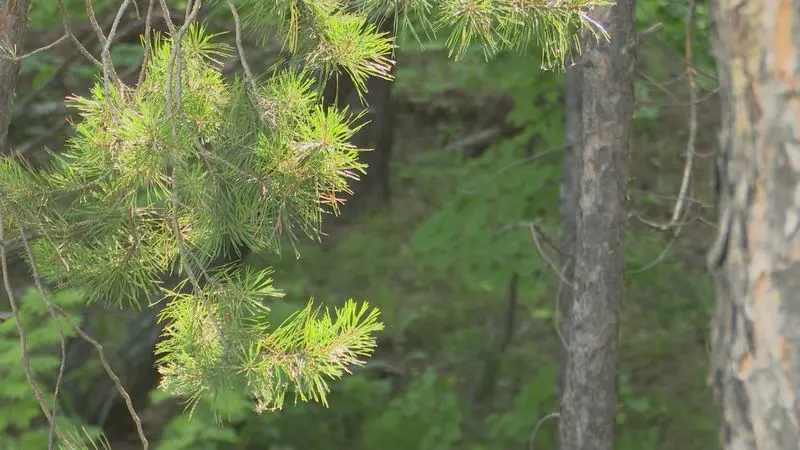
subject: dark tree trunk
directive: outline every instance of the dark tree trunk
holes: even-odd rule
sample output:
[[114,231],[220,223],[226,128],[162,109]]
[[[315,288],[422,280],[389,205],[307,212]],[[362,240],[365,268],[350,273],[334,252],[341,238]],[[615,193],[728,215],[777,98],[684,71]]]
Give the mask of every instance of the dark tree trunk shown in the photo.
[[[362,103],[348,75],[340,75],[338,81],[332,79],[326,92],[326,103],[330,104],[337,103],[339,107],[348,107],[351,112],[355,113],[367,108],[367,112],[361,122],[368,122],[354,137],[351,142],[357,147],[372,150],[361,153],[359,161],[368,165],[367,172],[359,181],[350,184],[353,193],[341,211],[341,219],[347,221],[368,210],[382,205],[389,199],[390,167],[391,152],[394,141],[394,113],[392,105],[391,90],[392,82],[378,78],[372,77],[367,80],[366,106]],[[393,20],[384,20],[379,29],[384,32],[393,32]]]
[[578,202],[580,174],[580,165],[583,146],[582,137],[582,106],[581,71],[579,67],[573,66],[566,69],[565,80],[565,144],[562,164],[562,179],[560,205],[561,224],[560,237],[560,247],[561,253],[560,266],[563,276],[559,278],[558,298],[559,336],[562,345],[557,378],[557,398],[560,398],[564,388],[564,382],[568,353],[565,345],[568,338],[569,324],[567,323],[575,293],[574,284],[568,285],[560,279],[574,283],[575,246],[577,233]]
[[[27,25],[28,15],[31,0],[0,0],[0,41],[7,40],[12,47],[16,47],[18,56],[22,53],[22,45]],[[19,63],[0,56],[0,154],[7,154],[10,150],[8,142],[8,133],[11,117],[13,96],[19,69]]]
[[797,93],[800,82],[800,0],[715,0],[710,3],[714,24],[714,50],[718,65],[721,89],[722,132],[720,142],[720,216],[717,241],[709,253],[709,267],[716,272],[717,310],[712,329],[711,381],[721,400],[723,448],[733,450],[767,449],[780,450],[797,449],[800,441],[800,231],[800,152],[800,98]]
[[596,41],[590,36],[584,36],[584,57],[582,63],[582,104],[583,150],[581,161],[575,264],[575,296],[568,320],[568,358],[560,407],[559,444],[563,450],[610,450],[614,448],[615,417],[617,402],[617,380],[619,357],[619,327],[623,290],[627,204],[634,95],[633,89],[635,62],[633,46],[635,35],[634,10],[636,0],[618,0],[615,6],[594,9],[591,14],[610,33],[611,41]]

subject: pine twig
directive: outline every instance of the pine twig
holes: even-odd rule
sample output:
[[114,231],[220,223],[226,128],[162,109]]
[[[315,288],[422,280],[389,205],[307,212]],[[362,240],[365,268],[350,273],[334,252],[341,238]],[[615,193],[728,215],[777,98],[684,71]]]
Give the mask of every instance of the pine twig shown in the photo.
[[2,271],[3,282],[7,293],[19,336],[22,359],[23,370],[33,393],[44,415],[51,427],[55,430],[55,434],[63,441],[64,437],[55,421],[53,416],[46,405],[42,391],[34,379],[30,366],[30,356],[27,350],[27,344],[26,333],[21,321],[19,309],[15,295],[10,281],[5,240],[5,209],[3,204],[0,208],[0,267]]
[[[56,324],[60,338],[60,343],[61,359],[54,391],[52,411],[52,415],[55,421],[58,396],[65,369],[66,359],[66,340],[62,325],[55,313],[54,307],[43,287],[40,274],[36,267],[31,248],[25,232],[21,224],[17,223],[18,229],[29,260],[29,264],[34,276],[34,281],[37,289],[45,302],[47,310],[49,314]],[[54,429],[52,425],[49,430],[48,445],[48,450],[52,449]]]
[[[25,233],[20,225],[19,230],[29,261],[30,267],[33,273],[36,287],[46,304],[49,312],[54,316],[56,312],[61,315],[74,330],[87,342],[96,348],[103,366],[109,376],[115,384],[118,392],[124,399],[129,412],[136,426],[138,436],[143,446],[143,450],[147,450],[149,445],[142,428],[141,420],[133,407],[131,399],[129,395],[122,385],[119,378],[110,366],[103,350],[102,345],[85,333],[81,327],[77,326],[63,309],[52,302],[42,283],[42,277],[35,263],[32,250],[30,246]],[[60,322],[56,319],[62,339],[62,372],[59,373],[59,381],[63,372],[64,354],[63,341],[64,337]],[[0,225],[0,240],[2,240],[2,225]],[[57,396],[59,383],[57,383],[55,392]]]
[[91,26],[97,38],[101,45],[105,45],[107,39],[102,29],[97,20],[96,15],[94,9],[92,0],[85,0],[85,6],[89,20]]
[[153,0],[149,0],[148,8],[146,13],[145,22],[145,29],[144,33],[145,39],[145,46],[143,59],[140,72],[138,77],[137,86],[141,85],[144,80],[149,60],[152,54],[152,44],[151,40],[152,26],[152,17],[155,1]]
[[239,56],[245,75],[253,90],[253,94],[257,92],[258,88],[254,77],[247,62],[241,38],[242,33],[240,17],[237,9],[231,0],[225,0],[228,6],[234,19],[236,45]]
[[65,33],[55,41],[19,56],[16,55],[16,48],[4,48],[9,55],[0,55],[0,57],[17,62],[22,60],[33,56],[37,54],[51,49],[55,47],[64,41],[69,38],[69,34]]
[[116,386],[117,390],[123,398],[126,404],[128,410],[136,426],[138,438],[142,444],[144,450],[148,450],[149,443],[144,433],[141,420],[139,416],[132,405],[132,401],[129,395],[122,385],[119,378],[110,366],[103,349],[102,345],[87,334],[76,324],[72,320],[64,310],[57,305],[53,305],[55,309],[80,336],[84,340],[95,348],[99,355],[103,367]]
[[530,436],[528,450],[534,450],[534,447],[536,435],[540,427],[547,421],[553,419],[557,419],[561,416],[558,412],[554,412],[546,415],[539,420],[535,426]]
[[530,231],[532,239],[540,255],[556,273],[563,283],[572,288],[575,286],[563,276],[563,269],[559,271],[558,267],[547,254],[544,250],[540,242],[539,237],[539,231],[535,223],[529,223],[528,227]]
[[681,216],[687,197],[693,169],[694,158],[696,153],[697,121],[697,87],[695,77],[695,70],[692,65],[693,59],[693,32],[696,4],[695,0],[690,0],[685,23],[685,52],[684,57],[686,74],[690,91],[689,112],[689,133],[686,151],[686,157],[679,194],[670,221],[665,224],[659,224],[648,221],[646,223],[662,231],[675,227],[674,235],[678,235],[682,226]]
[[91,62],[98,68],[102,70],[103,66],[101,62],[96,59],[77,38],[72,32],[69,23],[69,18],[67,10],[63,0],[58,0],[61,20],[65,33],[68,34],[75,47]]

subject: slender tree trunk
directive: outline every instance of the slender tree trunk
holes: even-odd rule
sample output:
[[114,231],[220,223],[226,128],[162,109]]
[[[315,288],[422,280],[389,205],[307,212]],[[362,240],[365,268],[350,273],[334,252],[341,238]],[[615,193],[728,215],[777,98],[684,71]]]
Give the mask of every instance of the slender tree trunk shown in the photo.
[[722,439],[724,448],[734,450],[761,449],[780,450],[797,449],[800,442],[800,231],[800,98],[797,93],[800,82],[800,0],[715,0],[710,3],[714,20],[714,49],[721,83],[722,101],[720,220],[717,242],[709,253],[709,267],[716,271],[717,311],[712,330],[711,382],[719,395],[722,406]]
[[619,328],[623,289],[628,184],[634,92],[633,87],[635,68],[634,44],[635,32],[634,14],[635,0],[618,0],[615,6],[597,8],[590,14],[610,33],[611,41],[595,41],[591,36],[584,36],[584,58],[582,62],[582,104],[583,150],[581,161],[575,264],[575,296],[568,320],[568,358],[561,401],[559,427],[559,445],[562,450],[610,450],[614,448],[615,417],[617,402],[617,380],[619,357]]
[[558,297],[559,335],[562,344],[557,377],[557,398],[560,398],[564,388],[564,381],[568,355],[566,345],[568,338],[569,326],[568,321],[575,292],[574,285],[567,285],[562,279],[574,283],[575,246],[577,233],[578,204],[581,156],[583,147],[581,70],[577,65],[567,68],[565,75],[565,144],[562,165],[562,179],[560,205],[561,224],[560,243],[561,256],[560,261],[560,269],[563,275],[559,279]]
[[[6,42],[20,54],[22,53],[22,46],[27,24],[30,0],[0,0],[0,42]],[[0,154],[7,154],[10,150],[8,142],[8,130],[10,123],[12,110],[11,106],[19,69],[19,63],[0,56]]]

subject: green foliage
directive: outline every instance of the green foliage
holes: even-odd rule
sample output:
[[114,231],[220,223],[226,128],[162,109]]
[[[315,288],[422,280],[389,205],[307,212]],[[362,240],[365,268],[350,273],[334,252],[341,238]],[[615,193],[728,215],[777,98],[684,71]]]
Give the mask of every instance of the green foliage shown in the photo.
[[[375,37],[380,36],[371,25],[365,26],[364,17],[393,17],[396,29],[407,29],[419,40],[420,34],[417,29],[421,27],[429,40],[439,33],[447,35],[446,42],[450,57],[460,58],[475,44],[480,44],[487,58],[503,50],[523,51],[535,44],[542,67],[550,68],[563,67],[570,49],[577,44],[578,29],[586,29],[598,37],[609,38],[604,30],[585,14],[591,7],[612,4],[604,0],[568,0],[556,2],[539,0],[448,0],[436,2],[428,0],[396,0],[388,2],[379,0],[282,0],[275,2],[262,2],[255,0],[245,0],[250,25],[264,41],[274,33],[288,42],[290,51],[302,54],[311,53],[316,57],[322,56],[340,67],[347,68],[345,54],[374,53],[377,49]],[[387,66],[380,64],[371,67],[371,75],[388,77]],[[363,30],[361,39],[341,38],[352,35],[358,28]],[[364,88],[360,80],[356,79],[357,88]]]
[[391,449],[448,450],[461,438],[461,424],[463,416],[458,399],[452,391],[453,379],[438,380],[434,373],[427,372],[415,378],[403,395],[392,400],[381,415],[365,423],[362,440],[361,448],[366,449],[378,448]]
[[[3,381],[0,385],[0,437],[0,447],[8,450],[40,448],[47,448],[49,428],[38,426],[37,420],[41,413],[40,406],[33,395],[21,363],[22,353],[17,331],[16,319],[12,317],[0,323],[0,377]],[[61,362],[60,346],[63,340],[75,336],[75,331],[59,316],[57,324],[47,311],[45,302],[37,290],[33,288],[19,298],[20,318],[26,330],[26,345],[32,375],[39,385],[55,386],[56,378]],[[80,447],[97,438],[97,430],[84,428],[85,432],[79,432],[80,422],[66,415],[59,404],[57,410],[57,423],[62,430],[73,430],[69,435],[73,448]],[[70,313],[71,320],[78,325],[81,321],[77,311],[86,298],[77,290],[62,290],[50,295],[50,301]],[[53,406],[53,390],[42,388],[47,407]]]
[[[60,6],[58,1],[33,0],[29,15],[29,20],[34,30],[43,29],[61,28]],[[69,17],[73,20],[88,20],[85,0],[62,0]],[[114,0],[91,0],[95,14],[99,16],[115,5]]]
[[[373,333],[381,329],[376,310],[350,303],[337,310],[335,319],[309,306],[282,325],[268,331],[266,299],[277,295],[266,272],[209,268],[218,257],[239,246],[277,249],[280,235],[295,237],[295,227],[316,238],[324,205],[336,211],[339,193],[348,191],[347,180],[363,169],[349,140],[357,129],[347,112],[319,106],[307,71],[280,71],[259,88],[243,79],[226,80],[221,76],[219,60],[229,52],[200,26],[191,26],[180,47],[181,89],[168,89],[175,78],[170,69],[177,53],[171,38],[155,37],[144,82],[134,90],[117,84],[97,81],[89,97],[71,99],[81,118],[69,143],[70,150],[43,172],[34,173],[5,158],[0,174],[5,189],[3,206],[14,230],[37,231],[46,237],[33,243],[33,254],[43,276],[62,287],[83,289],[90,299],[137,306],[142,298],[162,294],[171,301],[160,316],[168,325],[159,349],[163,388],[194,401],[206,393],[223,405],[231,377],[239,380],[238,388],[255,396],[256,409],[280,409],[286,391],[294,389],[300,399],[326,402],[327,378],[341,376],[349,365],[361,363],[374,347]],[[186,276],[175,290],[161,290],[160,274],[181,270]]]
[[412,241],[413,248],[422,259],[449,276],[464,277],[460,280],[472,289],[499,292],[506,288],[508,273],[505,269],[512,268],[524,276],[531,275],[542,266],[539,260],[530,250],[531,236],[528,228],[517,224],[532,220],[538,210],[546,210],[552,204],[543,204],[542,199],[556,197],[546,189],[557,188],[558,173],[552,165],[531,166],[524,164],[524,153],[510,146],[503,151],[487,153],[477,161],[463,164],[458,178],[464,180],[453,199],[419,228]]
[[[240,441],[239,435],[233,426],[229,424],[221,424],[212,412],[214,406],[206,405],[208,407],[196,409],[193,414],[182,414],[169,421],[164,427],[163,434],[158,442],[158,448],[165,450],[187,450],[191,449],[208,450],[216,450],[229,449]],[[229,399],[227,411],[229,417],[240,420],[246,416],[248,411],[248,403],[244,398],[233,395]],[[152,401],[156,404],[170,401],[169,395],[162,391],[156,391],[151,396]]]
[[[637,79],[635,87],[637,100],[641,105],[635,110],[635,119],[654,127],[663,127],[663,105],[676,102],[676,94],[685,98],[689,96],[679,95],[686,89],[677,81],[686,82],[681,79],[676,79],[675,66],[662,64],[665,58],[685,58],[686,37],[685,33],[688,3],[665,0],[656,0],[637,4],[636,19],[638,29],[643,30],[657,23],[662,24],[663,28],[659,33],[642,44],[642,48],[638,53],[640,65],[647,68],[648,79]],[[695,81],[700,89],[715,90],[717,85],[715,64],[709,39],[711,29],[708,5],[703,2],[696,2],[692,32],[694,40],[692,48],[692,67],[696,69]],[[649,80],[656,80],[656,85]]]
[[[563,112],[556,107],[556,99],[543,101],[546,106],[538,107],[532,100],[541,92],[556,88],[558,80],[545,73],[536,73],[536,64],[502,54],[490,70],[490,76],[495,73],[527,74],[527,76],[510,75],[495,85],[495,89],[508,93],[516,99],[515,106],[506,120],[522,128],[520,133],[491,147],[478,158],[460,162],[450,170],[457,183],[455,189],[439,210],[417,229],[411,241],[413,249],[422,262],[450,277],[461,277],[460,282],[474,290],[500,292],[506,290],[510,269],[528,277],[544,266],[536,252],[531,251],[532,240],[529,228],[525,224],[534,221],[552,223],[557,220],[560,167],[549,159],[542,160],[561,143],[563,131]],[[465,89],[481,83],[474,78],[463,74]],[[533,149],[530,142],[538,143]]]
[[232,426],[219,424],[207,411],[207,409],[202,409],[203,413],[190,415],[180,415],[169,423],[164,430],[164,434],[158,442],[158,448],[166,450],[221,450],[230,448],[239,441],[236,432]]
[[[549,365],[536,372],[529,383],[519,392],[514,400],[513,407],[507,411],[491,415],[488,419],[489,435],[488,441],[493,445],[488,448],[502,447],[507,448],[529,448],[532,437],[532,433],[539,422],[556,409],[555,400],[555,365]],[[548,423],[542,422],[535,437],[535,447],[550,448],[555,446],[555,421]]]

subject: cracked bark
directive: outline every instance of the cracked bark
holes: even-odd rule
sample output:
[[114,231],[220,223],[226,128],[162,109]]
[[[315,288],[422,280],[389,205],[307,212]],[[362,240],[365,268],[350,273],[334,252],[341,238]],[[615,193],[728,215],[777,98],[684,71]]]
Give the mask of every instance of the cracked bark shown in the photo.
[[613,450],[614,443],[618,364],[620,311],[622,302],[629,168],[634,91],[635,54],[629,49],[635,38],[634,9],[636,0],[618,0],[613,7],[595,8],[590,14],[610,33],[611,41],[596,41],[590,36],[583,36],[584,62],[582,66],[582,133],[583,149],[580,162],[574,301],[567,320],[569,327],[567,338],[568,357],[560,402],[559,447],[564,450]]
[[709,253],[709,268],[716,272],[717,310],[712,326],[712,355],[710,377],[722,407],[722,444],[728,450],[768,449],[772,450],[797,449],[800,441],[800,239],[800,98],[797,91],[800,80],[800,0],[715,0],[710,2],[714,33],[712,42],[717,60],[722,96],[722,131],[720,137],[720,215],[717,241]]

